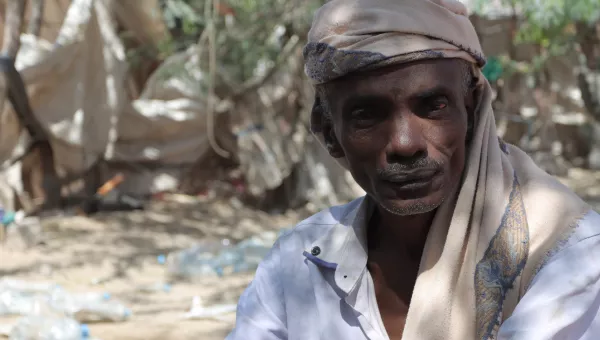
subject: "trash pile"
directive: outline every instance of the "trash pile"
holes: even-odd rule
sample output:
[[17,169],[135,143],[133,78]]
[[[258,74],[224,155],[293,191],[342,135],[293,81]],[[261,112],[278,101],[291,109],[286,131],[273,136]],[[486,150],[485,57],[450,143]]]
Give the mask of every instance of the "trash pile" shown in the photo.
[[[75,292],[53,282],[33,282],[12,278],[1,278],[0,286],[0,339],[5,337],[11,340],[70,340],[91,339],[92,335],[99,338],[103,334],[91,334],[94,327],[88,327],[90,323],[123,322],[130,321],[133,315],[130,309],[107,291]],[[238,242],[227,239],[209,241],[203,240],[191,247],[162,255],[155,258],[162,267],[163,277],[153,282],[146,281],[134,286],[132,293],[145,295],[142,300],[152,299],[157,294],[175,294],[173,287],[178,283],[207,282],[202,279],[217,278],[244,273],[252,274],[270,250],[278,237],[288,229],[280,231],[266,231]],[[222,304],[209,299],[204,304],[201,296],[192,296],[190,309],[181,309],[181,319],[195,320],[204,319],[228,320],[236,309],[236,302],[224,299]],[[18,225],[9,229],[19,230]],[[127,300],[130,304],[135,304],[134,300]]]
[[[244,240],[237,244],[233,245],[230,239],[224,239],[220,241],[207,241],[201,242],[192,247],[166,255],[160,255],[156,260],[165,265],[166,276],[172,280],[179,279],[195,281],[207,277],[221,277],[232,274],[249,273],[255,271],[262,260],[269,252],[277,238],[290,229],[284,229],[278,233],[267,231]],[[192,305],[189,311],[182,316],[187,319],[220,319],[223,315],[235,312],[237,304],[221,304],[205,306],[200,297],[196,296],[192,301]],[[164,290],[166,286],[159,283],[153,286],[153,290]]]
[[89,329],[86,323],[93,322],[122,322],[128,320],[132,313],[127,307],[112,298],[110,294],[105,292],[73,293],[56,284],[41,282],[36,283],[6,278],[0,281],[0,316],[23,316],[15,324],[0,328],[0,335],[5,335],[11,340],[26,340],[33,339],[56,340],[77,340],[90,338]]
[[249,238],[233,246],[229,239],[224,239],[220,241],[207,241],[201,242],[190,248],[172,253],[167,256],[159,255],[158,260],[166,265],[166,275],[173,279],[183,279],[192,280],[210,276],[220,276],[236,273],[242,273],[254,271],[265,256],[267,255],[278,236],[286,230],[283,230],[278,234],[274,232],[264,232],[260,234]]

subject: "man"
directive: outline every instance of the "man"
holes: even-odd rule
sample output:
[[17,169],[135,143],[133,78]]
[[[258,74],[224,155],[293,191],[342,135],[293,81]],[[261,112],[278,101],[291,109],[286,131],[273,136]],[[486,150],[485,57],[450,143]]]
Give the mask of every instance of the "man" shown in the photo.
[[316,86],[316,100],[312,115],[312,129],[333,156],[349,170],[368,195],[344,206],[334,207],[309,218],[281,237],[258,269],[255,279],[240,299],[235,330],[227,338],[231,340],[304,339],[406,339],[411,340],[520,339],[600,339],[600,225],[600,217],[568,189],[537,167],[525,153],[498,140],[491,104],[491,90],[480,69],[486,63],[477,36],[462,4],[453,0],[331,0],[316,13],[305,51],[306,73]]

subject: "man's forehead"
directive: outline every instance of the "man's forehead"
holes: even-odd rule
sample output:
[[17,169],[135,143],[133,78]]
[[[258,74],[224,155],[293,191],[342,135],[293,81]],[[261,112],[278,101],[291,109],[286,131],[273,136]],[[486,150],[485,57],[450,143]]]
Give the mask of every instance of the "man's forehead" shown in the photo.
[[432,88],[461,86],[457,82],[461,76],[460,60],[446,59],[431,60],[398,65],[388,66],[378,69],[349,75],[334,81],[326,85],[327,90],[327,94],[331,99],[340,100],[353,96],[363,94],[374,94],[389,91],[394,91],[415,92],[427,90]]

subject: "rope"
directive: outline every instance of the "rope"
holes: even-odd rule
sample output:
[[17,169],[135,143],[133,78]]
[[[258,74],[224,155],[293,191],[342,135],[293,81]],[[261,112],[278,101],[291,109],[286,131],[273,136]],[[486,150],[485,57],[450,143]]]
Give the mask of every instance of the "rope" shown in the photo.
[[210,147],[220,156],[226,158],[230,158],[230,153],[218,145],[215,134],[215,100],[216,58],[217,53],[216,38],[215,19],[217,15],[217,0],[206,0],[205,5],[205,17],[207,24],[206,28],[208,41],[209,52],[209,78],[207,104],[207,135]]

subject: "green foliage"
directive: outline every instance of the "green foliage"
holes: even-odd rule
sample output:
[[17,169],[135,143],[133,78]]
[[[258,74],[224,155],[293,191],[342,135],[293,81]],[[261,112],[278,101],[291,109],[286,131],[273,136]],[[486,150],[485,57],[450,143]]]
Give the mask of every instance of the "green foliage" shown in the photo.
[[223,8],[228,7],[233,14],[228,16],[221,11],[216,17],[205,17],[205,6],[212,3],[205,0],[166,0],[164,10],[165,21],[170,29],[175,29],[180,22],[181,29],[179,36],[167,40],[160,47],[162,56],[169,55],[176,51],[182,50],[196,43],[212,19],[217,32],[217,58],[219,67],[225,68],[231,81],[242,82],[252,77],[260,61],[273,60],[278,56],[287,39],[295,33],[303,38],[306,34],[312,13],[321,2],[316,0],[303,1],[299,0],[237,0],[219,1],[219,7]]
[[[534,72],[540,69],[548,58],[555,56],[564,55],[574,51],[576,44],[576,32],[575,23],[580,23],[592,25],[600,21],[600,1],[596,0],[502,0],[501,4],[507,8],[512,8],[518,16],[519,28],[515,38],[515,44],[529,43],[539,47],[540,53],[525,67],[520,67],[519,71]],[[476,0],[475,13],[484,13],[489,0]],[[512,68],[505,62],[505,66],[510,69]]]
[[487,62],[482,71],[484,75],[490,82],[494,82],[498,80],[502,76],[504,69],[502,62],[499,58],[491,56],[493,57],[488,58]]
[[[572,37],[576,32],[573,26],[575,22],[581,22],[591,25],[597,23],[600,18],[600,1],[596,0],[502,0],[501,4],[508,8],[513,8],[518,16],[520,21],[519,31],[516,38],[517,43],[533,42],[545,48],[550,48],[557,45],[565,46],[573,42]],[[483,13],[489,0],[476,0],[476,12]]]

